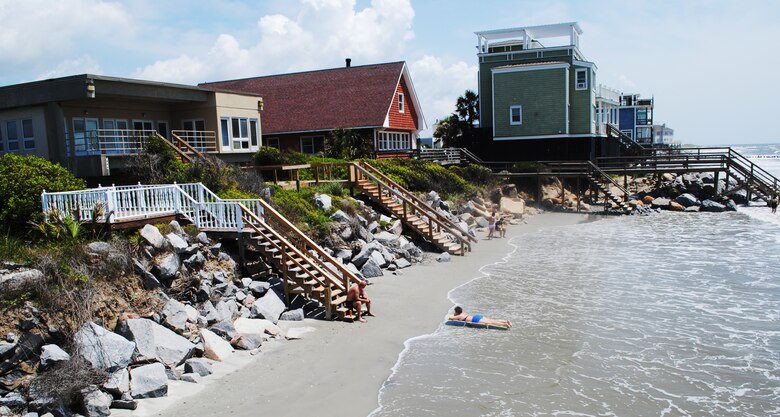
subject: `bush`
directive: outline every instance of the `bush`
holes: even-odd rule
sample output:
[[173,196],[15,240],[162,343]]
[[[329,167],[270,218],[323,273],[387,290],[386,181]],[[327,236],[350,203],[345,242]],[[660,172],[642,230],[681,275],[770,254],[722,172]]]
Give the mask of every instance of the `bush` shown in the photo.
[[320,190],[316,187],[312,187],[302,188],[300,192],[288,190],[275,186],[273,190],[272,199],[273,204],[279,212],[303,231],[311,235],[315,240],[319,240],[325,237],[329,234],[331,221],[328,216],[314,205],[314,194]]
[[236,169],[220,159],[205,154],[203,158],[198,158],[193,160],[187,167],[186,178],[188,182],[201,182],[208,188],[215,193],[230,189],[236,188],[238,184],[236,177]]
[[461,194],[471,190],[471,187],[467,181],[446,168],[434,163],[420,160],[403,159],[372,160],[368,162],[402,186],[412,191],[425,192],[433,190],[443,195]]
[[5,154],[0,159],[0,221],[7,230],[18,232],[25,231],[28,221],[42,218],[41,194],[43,190],[50,192],[69,191],[83,189],[87,186],[84,180],[76,178],[66,169],[58,164],[52,163],[45,159],[33,156],[21,156],[14,154]]
[[492,175],[492,171],[488,168],[475,164],[471,164],[464,166],[452,166],[448,169],[465,180],[470,184],[483,186],[491,183],[493,178]]
[[370,137],[364,136],[357,133],[350,129],[339,128],[334,130],[325,138],[325,149],[324,153],[327,157],[351,160],[362,158],[368,158],[372,156],[373,150]]
[[255,164],[262,166],[271,165],[280,165],[285,163],[284,158],[280,150],[274,147],[268,146],[261,146],[258,151],[254,154],[252,158]]
[[163,184],[177,182],[185,182],[187,179],[187,166],[177,158],[178,156],[171,146],[156,136],[152,135],[145,139],[144,151],[131,157],[129,161],[130,169],[134,176],[136,181],[146,184]]

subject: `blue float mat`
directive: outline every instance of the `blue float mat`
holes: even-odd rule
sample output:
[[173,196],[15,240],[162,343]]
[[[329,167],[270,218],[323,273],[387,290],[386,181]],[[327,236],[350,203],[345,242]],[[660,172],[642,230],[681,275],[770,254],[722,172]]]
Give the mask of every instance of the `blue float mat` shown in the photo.
[[485,329],[504,330],[509,330],[509,327],[505,326],[498,325],[494,325],[482,323],[475,323],[457,320],[447,320],[444,324],[451,326],[455,326],[475,328]]

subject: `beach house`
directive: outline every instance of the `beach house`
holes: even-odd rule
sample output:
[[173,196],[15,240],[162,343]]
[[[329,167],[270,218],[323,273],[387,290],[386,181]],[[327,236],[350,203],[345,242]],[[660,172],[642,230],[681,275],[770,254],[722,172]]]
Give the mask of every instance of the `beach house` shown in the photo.
[[597,65],[587,60],[580,50],[580,36],[583,32],[577,22],[557,24],[511,28],[476,32],[479,70],[480,126],[483,132],[483,138],[478,148],[471,151],[490,158],[511,160],[587,159],[619,152],[620,144],[605,133],[606,122],[616,122],[617,97],[613,90],[596,87]]
[[641,98],[640,94],[622,94],[620,97],[619,122],[619,128],[621,132],[634,140],[641,145],[653,145],[653,120],[654,98]]
[[263,144],[285,150],[299,151],[308,154],[315,154],[323,151],[325,138],[336,128],[349,129],[371,140],[376,158],[397,157],[408,157],[418,146],[418,133],[427,126],[406,62],[396,62],[356,66],[351,66],[351,60],[347,58],[345,67],[205,83],[199,87],[262,95],[264,99],[263,126]]
[[127,166],[128,158],[142,149],[144,141],[151,135],[163,138],[182,154],[198,152],[214,154],[230,162],[248,161],[261,144],[261,123],[262,97],[252,93],[223,92],[213,88],[138,80],[89,74],[71,76],[0,87],[0,154],[9,152],[36,155],[61,164],[80,177],[105,177],[120,174]]

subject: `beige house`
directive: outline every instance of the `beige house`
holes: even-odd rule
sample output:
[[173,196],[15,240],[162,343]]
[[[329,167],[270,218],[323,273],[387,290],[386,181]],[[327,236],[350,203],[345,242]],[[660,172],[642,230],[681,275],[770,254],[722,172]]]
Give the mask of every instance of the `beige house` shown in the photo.
[[0,154],[6,153],[33,154],[59,163],[80,177],[102,177],[120,174],[126,165],[127,157],[138,152],[149,135],[159,135],[185,152],[195,150],[216,155],[229,162],[246,162],[261,145],[261,122],[262,98],[256,94],[229,92],[211,88],[85,74],[80,75],[0,87]]

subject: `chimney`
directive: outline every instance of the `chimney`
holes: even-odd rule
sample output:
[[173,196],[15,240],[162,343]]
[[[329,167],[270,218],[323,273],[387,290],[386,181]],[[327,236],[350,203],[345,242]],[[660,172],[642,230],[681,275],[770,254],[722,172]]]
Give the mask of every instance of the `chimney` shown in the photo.
[[350,68],[351,66],[351,58],[347,58],[345,59],[346,63],[346,68]]

